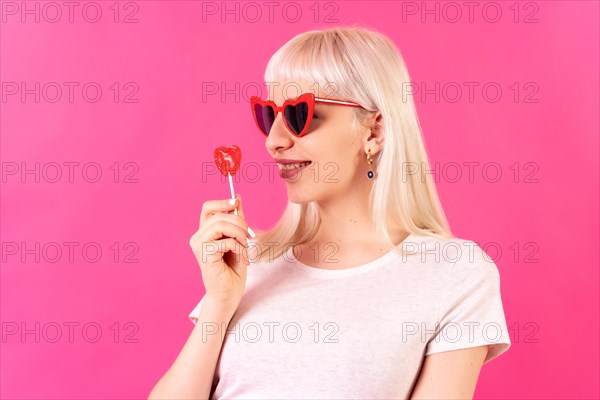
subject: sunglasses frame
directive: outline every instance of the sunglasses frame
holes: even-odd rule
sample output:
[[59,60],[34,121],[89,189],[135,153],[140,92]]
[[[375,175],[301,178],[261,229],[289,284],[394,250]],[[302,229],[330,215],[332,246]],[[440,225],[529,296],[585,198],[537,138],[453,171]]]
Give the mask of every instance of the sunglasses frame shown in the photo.
[[[274,122],[280,112],[283,114],[283,118],[284,124],[290,133],[291,133],[296,137],[301,137],[306,134],[311,124],[314,113],[315,103],[324,103],[336,105],[341,105],[361,108],[365,109],[364,107],[357,103],[351,101],[327,98],[315,97],[314,94],[309,92],[310,93],[305,93],[293,99],[287,99],[280,108],[272,101],[268,100],[264,100],[257,96],[252,96],[250,100],[251,108],[255,123],[261,133],[266,137],[268,137],[268,133],[266,133],[262,130],[258,121],[255,109],[256,105],[261,105],[262,107],[269,106],[274,110]],[[300,133],[296,134],[290,127],[285,117],[285,108],[290,105],[297,105],[302,102],[306,102],[308,106],[307,120],[303,129]]]

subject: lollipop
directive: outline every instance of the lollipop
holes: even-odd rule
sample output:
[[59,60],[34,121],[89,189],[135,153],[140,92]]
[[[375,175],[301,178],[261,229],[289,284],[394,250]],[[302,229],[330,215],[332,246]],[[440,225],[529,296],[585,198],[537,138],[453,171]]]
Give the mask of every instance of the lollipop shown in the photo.
[[[236,174],[240,166],[241,158],[241,149],[235,145],[230,146],[222,146],[215,149],[214,154],[214,159],[218,169],[224,176],[228,176],[232,200],[235,199],[235,192],[234,192],[232,176]],[[238,216],[237,208],[234,209],[234,214]]]

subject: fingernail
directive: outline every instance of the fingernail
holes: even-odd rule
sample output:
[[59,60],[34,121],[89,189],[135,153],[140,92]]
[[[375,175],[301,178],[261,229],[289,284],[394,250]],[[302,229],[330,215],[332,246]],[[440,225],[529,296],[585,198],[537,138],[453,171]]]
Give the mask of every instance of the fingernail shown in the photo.
[[253,230],[249,227],[248,226],[247,230],[251,237],[251,238],[255,238],[256,236],[256,235]]
[[227,202],[231,205],[235,205],[236,203],[236,199],[232,199]]

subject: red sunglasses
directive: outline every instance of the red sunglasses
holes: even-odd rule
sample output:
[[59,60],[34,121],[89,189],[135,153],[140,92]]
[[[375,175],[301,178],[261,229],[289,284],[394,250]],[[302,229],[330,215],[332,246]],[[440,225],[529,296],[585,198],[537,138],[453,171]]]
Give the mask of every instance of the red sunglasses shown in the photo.
[[267,137],[278,113],[282,111],[284,118],[284,122],[288,130],[293,133],[296,137],[301,137],[305,135],[309,129],[314,113],[315,103],[320,102],[330,104],[343,105],[362,108],[365,108],[360,105],[350,101],[315,97],[313,93],[305,93],[294,99],[289,99],[285,101],[283,105],[279,108],[273,101],[265,101],[257,96],[252,96],[250,101],[255,122],[260,131]]

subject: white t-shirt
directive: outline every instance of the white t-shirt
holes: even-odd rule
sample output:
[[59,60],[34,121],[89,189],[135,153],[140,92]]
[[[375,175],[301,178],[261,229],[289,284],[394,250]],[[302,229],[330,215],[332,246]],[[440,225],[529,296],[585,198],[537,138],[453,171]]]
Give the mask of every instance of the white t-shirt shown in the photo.
[[[271,262],[250,263],[244,296],[225,333],[225,338],[214,376],[212,398],[272,399],[276,398],[295,399],[324,398],[407,399],[415,386],[425,355],[490,344],[485,363],[505,352],[511,346],[500,293],[500,276],[496,265],[475,242],[457,238],[445,239],[410,234],[400,245],[410,252],[421,247],[423,254],[404,257],[392,252],[364,265],[345,269],[329,270],[305,265],[296,260],[291,247],[282,255]],[[200,312],[201,300],[189,315],[194,324]]]

